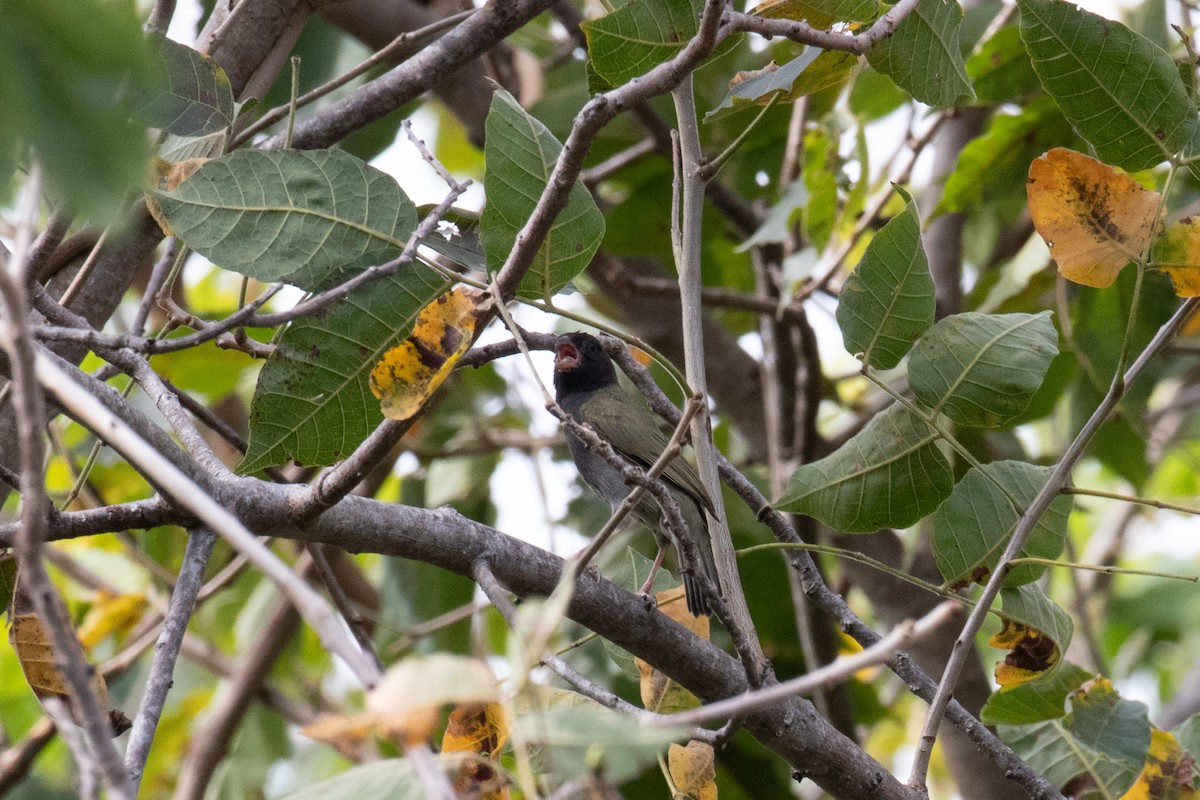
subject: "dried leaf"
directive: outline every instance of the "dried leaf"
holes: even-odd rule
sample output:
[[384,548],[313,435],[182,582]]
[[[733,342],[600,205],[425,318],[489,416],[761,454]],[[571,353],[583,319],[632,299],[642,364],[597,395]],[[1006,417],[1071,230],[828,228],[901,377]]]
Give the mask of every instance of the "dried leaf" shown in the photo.
[[[52,642],[40,619],[33,613],[12,613],[10,617],[9,639],[29,685],[39,700],[52,697],[66,701],[71,708],[74,717],[78,722],[81,716],[73,700],[73,694],[69,685],[55,664]],[[114,737],[130,728],[131,723],[121,711],[108,708],[108,690],[103,676],[98,672],[92,672],[92,688],[100,704],[101,710],[108,714]]]
[[[151,163],[150,183],[159,190],[172,191],[185,181],[210,159],[206,158],[191,158],[177,162],[173,162],[155,157]],[[160,207],[151,193],[146,193],[147,210],[159,225],[165,236],[175,235]]]
[[1161,195],[1145,188],[1128,176],[1097,160],[1065,148],[1055,148],[1031,163],[1027,188],[1029,207],[1036,228],[1049,247],[1062,275],[1073,282],[1098,288],[1109,287],[1126,265],[1142,256],[1161,206]]
[[[640,688],[643,705],[647,710],[667,714],[698,707],[701,702],[693,694],[640,658],[635,658],[634,662],[640,674]],[[697,617],[690,614],[684,601],[684,591],[682,587],[675,587],[657,593],[656,598],[660,611],[706,641],[709,637],[709,618]]]
[[476,305],[480,293],[460,287],[437,298],[419,313],[413,332],[407,339],[385,353],[370,375],[370,390],[381,402],[382,413],[388,418],[400,420],[413,416],[440,386],[472,343],[477,316]]
[[671,777],[677,791],[676,798],[685,797],[694,800],[717,800],[717,787],[715,783],[715,755],[713,747],[709,744],[693,740],[688,742],[686,746],[671,744],[668,751],[668,764]]

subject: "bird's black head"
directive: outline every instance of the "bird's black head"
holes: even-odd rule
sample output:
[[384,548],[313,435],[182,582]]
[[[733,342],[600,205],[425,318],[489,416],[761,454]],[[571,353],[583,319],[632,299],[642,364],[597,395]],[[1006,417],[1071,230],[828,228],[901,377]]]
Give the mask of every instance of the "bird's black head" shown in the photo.
[[556,394],[560,399],[567,394],[592,391],[616,384],[615,367],[597,338],[582,332],[571,332],[559,337],[556,344],[554,382]]

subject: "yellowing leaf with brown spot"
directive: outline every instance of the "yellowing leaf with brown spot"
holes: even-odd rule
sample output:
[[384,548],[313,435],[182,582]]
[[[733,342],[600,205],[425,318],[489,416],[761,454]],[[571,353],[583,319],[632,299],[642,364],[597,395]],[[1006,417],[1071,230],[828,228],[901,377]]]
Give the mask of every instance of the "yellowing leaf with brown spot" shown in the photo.
[[91,607],[81,623],[77,631],[81,644],[87,651],[111,635],[127,633],[142,617],[148,607],[145,595],[141,593],[114,595],[102,593],[99,599]]
[[670,774],[677,791],[676,797],[683,796],[697,800],[717,800],[717,787],[715,783],[715,755],[713,747],[709,744],[693,740],[688,742],[686,746],[671,743],[668,753],[668,765]]
[[1142,769],[1134,785],[1122,796],[1121,800],[1195,800],[1198,796],[1196,763],[1192,755],[1184,751],[1171,733],[1159,730],[1152,730],[1150,748]]
[[419,313],[413,332],[408,338],[387,352],[371,372],[369,382],[371,390],[381,402],[382,413],[388,418],[400,420],[407,419],[417,413],[453,370],[456,364],[472,343],[477,315],[476,304],[482,293],[459,287],[437,298]]
[[1143,187],[1127,175],[1083,154],[1064,148],[1055,148],[1032,162],[1029,170],[1027,194],[1030,211],[1036,229],[1048,245],[1062,275],[1073,282],[1098,288],[1110,287],[1123,267],[1143,254],[1161,206],[1161,195]]
[[508,796],[507,780],[490,759],[497,757],[508,737],[508,722],[502,706],[495,702],[462,704],[452,710],[442,742],[442,753],[458,752],[475,754],[480,757],[465,759],[459,764],[452,777],[452,783],[456,796],[478,798],[482,800],[506,800]]
[[465,703],[454,708],[450,715],[447,728],[443,736],[442,747],[443,752],[469,751],[495,757],[508,739],[508,722],[503,708],[499,703]]
[[[667,714],[694,708],[700,705],[700,701],[690,692],[640,658],[635,657],[634,661],[640,675],[640,691],[643,705],[647,710]],[[657,593],[656,599],[661,612],[706,641],[709,637],[709,617],[695,617],[687,611],[683,587],[674,587]]]
[[1004,660],[995,667],[995,679],[1002,688],[1010,688],[1036,679],[1060,660],[1062,652],[1052,639],[1040,630],[1005,617],[1001,630],[990,638],[988,644],[994,648],[1011,650]]
[[1200,295],[1200,219],[1190,218],[1169,225],[1154,244],[1154,258],[1152,266],[1164,272],[1170,277],[1177,295],[1181,297],[1191,297]]

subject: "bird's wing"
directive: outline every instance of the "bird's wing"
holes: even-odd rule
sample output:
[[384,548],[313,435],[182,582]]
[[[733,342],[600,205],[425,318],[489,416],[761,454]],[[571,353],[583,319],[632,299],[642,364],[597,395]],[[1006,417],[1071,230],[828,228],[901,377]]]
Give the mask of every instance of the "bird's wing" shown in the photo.
[[[636,397],[630,396],[622,389],[596,391],[583,405],[583,416],[615,449],[634,463],[648,469],[667,447],[669,441],[657,424],[657,416]],[[663,471],[664,478],[694,497],[705,508],[715,514],[715,508],[696,471],[684,458],[678,457],[671,461]]]

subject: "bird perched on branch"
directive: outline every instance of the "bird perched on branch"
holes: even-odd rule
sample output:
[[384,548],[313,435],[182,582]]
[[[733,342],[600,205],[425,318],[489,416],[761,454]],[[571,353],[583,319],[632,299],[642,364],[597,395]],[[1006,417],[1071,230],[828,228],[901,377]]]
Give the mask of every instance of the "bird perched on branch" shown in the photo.
[[[643,469],[648,469],[668,446],[668,439],[663,433],[653,412],[637,397],[619,385],[613,363],[597,338],[580,331],[561,335],[556,344],[554,382],[557,403],[574,420],[588,424],[623,457]],[[693,466],[678,457],[664,469],[660,477],[680,508],[696,563],[688,563],[687,548],[679,547],[656,498],[647,490],[632,511],[633,517],[653,531],[659,548],[645,591],[662,562],[667,545],[675,544],[680,558],[687,608],[695,616],[708,616],[711,608],[696,576],[704,575],[720,588],[705,510],[715,514],[714,506]],[[615,509],[633,489],[618,470],[592,449],[568,427],[565,432],[571,454],[583,480]]]

